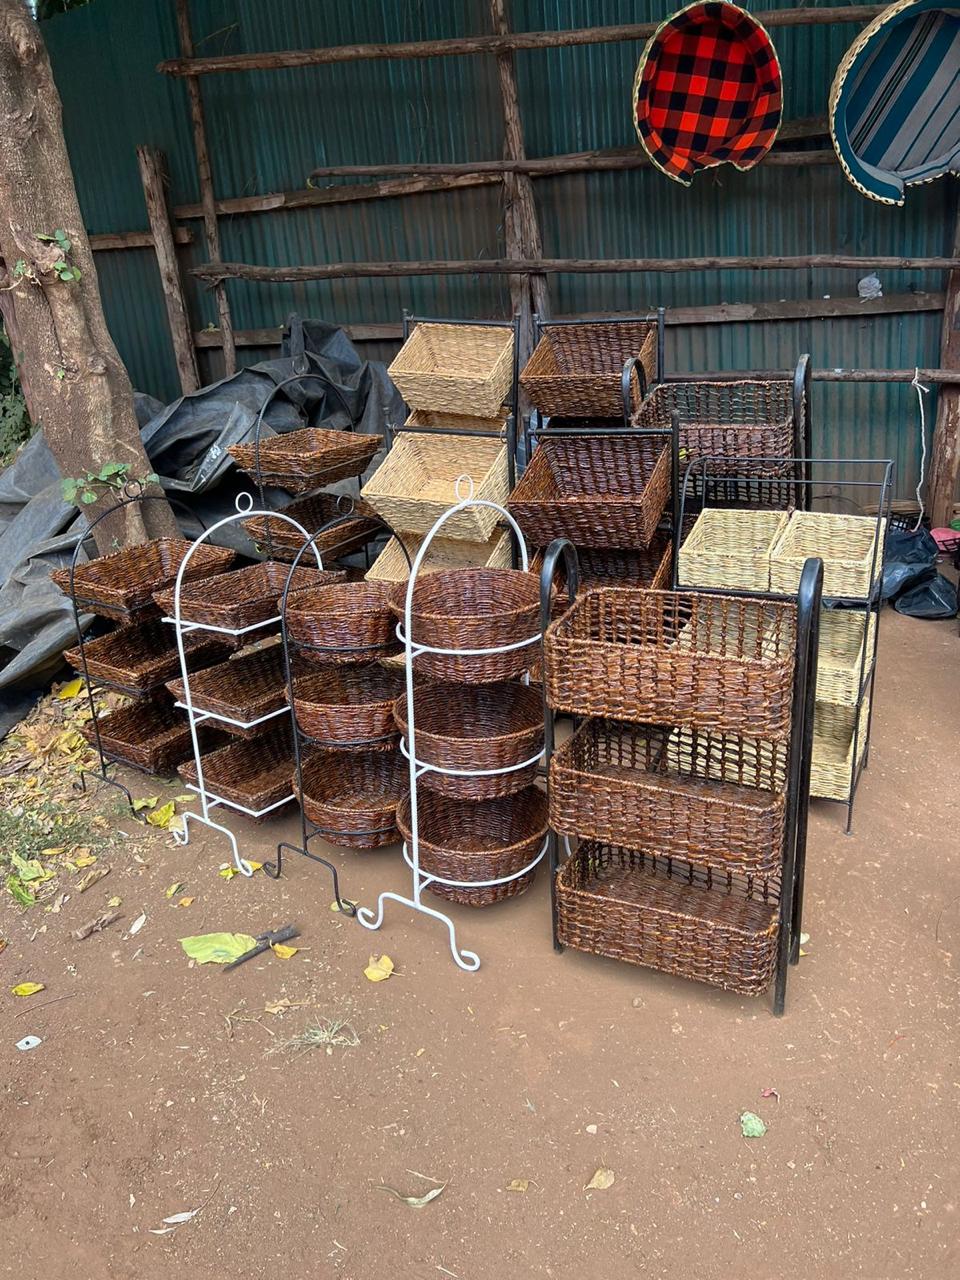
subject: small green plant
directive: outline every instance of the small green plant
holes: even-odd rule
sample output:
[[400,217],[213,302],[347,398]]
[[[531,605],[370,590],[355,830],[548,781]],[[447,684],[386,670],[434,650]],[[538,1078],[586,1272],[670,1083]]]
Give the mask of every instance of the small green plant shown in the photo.
[[36,233],[36,238],[42,242],[54,244],[60,250],[62,257],[53,263],[53,269],[60,280],[65,283],[79,282],[82,277],[80,270],[69,261],[69,255],[72,248],[72,242],[68,237],[63,229],[55,229],[53,234]]
[[[129,463],[105,463],[97,473],[89,472],[78,478],[65,478],[62,482],[63,499],[67,502],[81,505],[90,505],[95,503],[107,492],[114,492],[119,495],[130,481]],[[144,486],[160,482],[158,476],[153,473],[134,483]]]

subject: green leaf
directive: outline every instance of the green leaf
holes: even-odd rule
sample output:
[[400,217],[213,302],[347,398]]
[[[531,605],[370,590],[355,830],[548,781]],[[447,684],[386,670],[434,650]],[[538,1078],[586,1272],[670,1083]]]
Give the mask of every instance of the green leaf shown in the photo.
[[24,906],[32,906],[36,902],[33,896],[23,885],[18,876],[14,874],[9,874],[6,880],[6,887],[18,903]]
[[67,479],[62,480],[62,493],[64,501],[71,503],[75,502],[78,490],[78,482],[74,479]]
[[76,267],[72,267],[72,273],[73,279],[78,282],[82,279],[81,271]]
[[159,484],[160,482],[159,476],[155,473],[150,473],[144,477],[144,484]]
[[94,503],[97,501],[98,497],[96,493],[88,489],[83,491],[81,495],[81,500],[84,504],[89,505]]
[[129,469],[129,464],[115,462],[106,464],[102,467],[96,478],[104,481],[108,479],[112,476],[123,474]]
[[753,1112],[745,1111],[739,1117],[741,1128],[742,1136],[746,1138],[761,1138],[767,1133],[767,1127],[763,1120]]
[[255,938],[249,935],[224,932],[182,938],[178,940],[186,955],[200,963],[225,963],[235,960],[257,945]]
[[35,233],[35,238],[42,242],[52,243],[54,241],[55,237],[51,235],[43,233]]

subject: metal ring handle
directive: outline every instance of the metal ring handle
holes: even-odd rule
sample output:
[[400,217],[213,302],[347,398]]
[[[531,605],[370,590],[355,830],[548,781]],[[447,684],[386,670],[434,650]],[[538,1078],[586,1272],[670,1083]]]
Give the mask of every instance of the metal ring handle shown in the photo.
[[647,392],[646,373],[640,357],[628,357],[623,366],[621,384],[624,420],[624,425],[629,426],[633,410],[631,392],[631,382],[634,371],[636,371],[641,403],[646,396]]

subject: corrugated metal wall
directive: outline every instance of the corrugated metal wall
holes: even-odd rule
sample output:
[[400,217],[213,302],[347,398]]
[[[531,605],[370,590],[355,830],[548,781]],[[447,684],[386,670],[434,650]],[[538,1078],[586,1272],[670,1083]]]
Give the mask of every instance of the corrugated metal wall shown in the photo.
[[[727,168],[699,175],[687,190],[653,170],[559,176],[535,181],[546,256],[576,257],[798,254],[820,252],[932,255],[949,252],[956,196],[952,181],[912,190],[902,211],[866,201],[835,168],[761,168],[746,176]],[[489,56],[403,62],[384,61],[207,77],[202,81],[217,194],[224,197],[299,188],[316,165],[498,158],[503,134],[495,65]],[[157,61],[178,53],[172,0],[95,0],[90,6],[43,24],[65,112],[67,138],[88,229],[96,233],[147,228],[135,154],[137,143],[157,145],[168,155],[174,204],[198,200],[185,86],[155,71]],[[456,192],[222,219],[223,257],[263,264],[497,256],[502,252],[502,218],[496,186]],[[405,3],[398,0],[310,3],[300,0],[192,0],[194,35],[199,52],[214,53],[440,37],[490,30],[486,0]],[[695,326],[670,330],[667,356],[673,369],[769,368],[790,366],[802,348],[821,366],[874,367],[937,364],[939,315],[914,313],[865,319]],[[527,153],[536,156],[633,144],[629,98],[639,45],[619,44],[517,53]],[[494,277],[388,278],[295,285],[229,284],[235,327],[248,329],[279,325],[290,311],[344,323],[391,322],[405,305],[423,313],[501,317],[509,311],[509,282]],[[549,280],[555,313],[856,295],[853,272],[738,272],[661,276],[558,276]],[[815,387],[816,449],[823,455],[891,455],[897,460],[899,495],[915,486],[919,454],[914,393],[900,386]],[[98,254],[98,266],[109,323],[138,388],[172,399],[178,388],[154,256],[147,250]],[[782,28],[772,32],[784,69],[787,120],[823,114],[834,69],[857,26]],[[512,0],[514,29],[551,29],[660,19],[673,7],[660,0]],[[943,282],[928,273],[886,273],[885,294],[938,288]],[[196,329],[216,322],[212,296],[191,280],[190,303]],[[203,369],[214,377],[219,355],[203,352]],[[185,265],[204,259],[196,242],[184,251]],[[245,347],[240,358],[251,363],[266,352]]]

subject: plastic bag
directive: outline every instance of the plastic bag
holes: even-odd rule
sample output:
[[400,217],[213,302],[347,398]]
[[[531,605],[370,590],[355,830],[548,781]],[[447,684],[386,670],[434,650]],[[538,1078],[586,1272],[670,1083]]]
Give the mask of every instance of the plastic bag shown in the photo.
[[931,576],[935,568],[938,554],[937,543],[926,529],[922,528],[915,532],[899,529],[891,529],[887,539],[885,563],[882,576],[881,599],[890,600],[906,589]]
[[957,588],[943,574],[935,574],[927,580],[900,595],[893,606],[900,613],[913,618],[936,620],[950,619],[956,616],[958,611],[958,597]]

